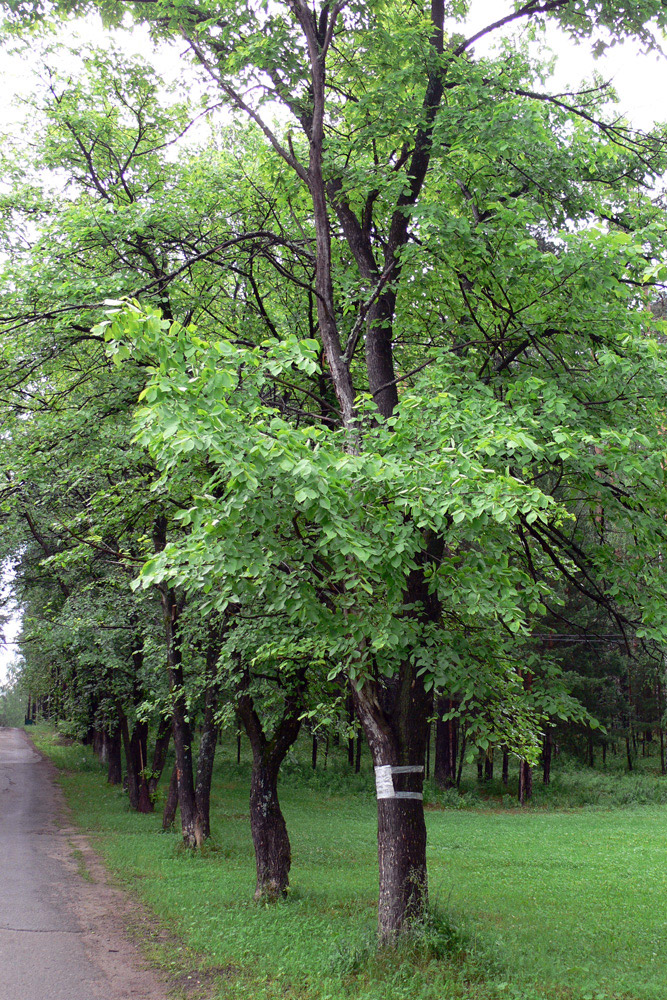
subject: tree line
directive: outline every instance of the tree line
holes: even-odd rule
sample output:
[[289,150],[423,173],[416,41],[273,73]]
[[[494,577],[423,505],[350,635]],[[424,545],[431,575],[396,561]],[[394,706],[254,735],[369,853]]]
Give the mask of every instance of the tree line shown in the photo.
[[539,753],[547,760],[555,726],[579,726],[595,752],[597,720],[626,734],[629,763],[640,717],[662,736],[665,495],[664,401],[667,372],[660,302],[666,230],[660,184],[667,162],[664,129],[639,132],[620,117],[599,81],[579,93],[551,94],[529,44],[513,37],[492,57],[477,57],[474,43],[511,25],[525,26],[528,39],[552,23],[597,48],[631,35],[650,45],[649,22],[667,19],[661,3],[528,1],[468,38],[451,26],[466,6],[436,0],[427,8],[400,0],[266,4],[138,2],[131,13],[164,42],[176,38],[191,56],[181,88],[170,91],[146,61],[86,45],[66,54],[45,29],[47,16],[95,12],[120,31],[125,4],[2,2],[6,34],[44,64],[30,111],[30,133],[3,146],[0,402],[3,425],[3,557],[13,560],[23,611],[24,684],[106,743],[114,782],[124,753],[131,806],[150,810],[171,739],[176,759],[167,805],[179,808],[184,842],[194,848],[208,838],[210,781],[219,728],[240,723],[252,747],[251,817],[259,896],[277,897],[287,888],[292,851],[278,799],[278,771],[304,722],[325,727],[341,717],[364,731],[377,777],[380,940],[390,942],[427,904],[423,778],[431,723],[437,720],[441,781],[454,783],[466,753],[489,770],[492,749],[521,759],[520,795],[526,799]]

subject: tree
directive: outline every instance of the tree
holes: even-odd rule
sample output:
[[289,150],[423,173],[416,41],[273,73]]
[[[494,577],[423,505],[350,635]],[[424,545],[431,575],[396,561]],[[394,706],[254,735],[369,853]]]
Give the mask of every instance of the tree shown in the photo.
[[[105,329],[119,359],[128,355],[154,368],[139,417],[139,434],[170,487],[183,482],[183,457],[199,456],[209,474],[182,520],[188,532],[146,564],[141,579],[204,593],[221,615],[233,604],[261,600],[267,614],[283,613],[317,631],[331,658],[346,669],[378,774],[380,938],[388,942],[426,905],[426,860],[420,772],[434,689],[467,693],[477,673],[507,706],[505,741],[529,755],[540,726],[526,693],[512,640],[540,615],[559,575],[658,637],[663,636],[662,588],[649,562],[633,577],[615,564],[610,544],[589,552],[569,526],[604,507],[621,530],[637,530],[653,555],[663,540],[651,512],[662,505],[663,447],[658,433],[666,369],[662,352],[648,336],[639,290],[664,248],[663,226],[642,190],[664,167],[662,135],[639,136],[604,113],[601,93],[563,99],[535,90],[536,70],[519,50],[493,63],[470,56],[475,39],[510,22],[538,24],[551,17],[579,38],[629,32],[646,38],[649,18],[666,19],[662,4],[528,2],[472,38],[445,37],[445,4],[435,0],[426,16],[414,3],[325,3],[315,13],[300,0],[274,7],[220,3],[185,9],[166,1],[132,6],[158,32],[183,35],[218,95],[253,124],[252,165],[237,139],[246,190],[271,186],[275,213],[268,228],[238,226],[226,249],[238,254],[215,314],[194,326],[134,305]],[[122,3],[67,4],[61,10],[99,9],[111,23],[126,11]],[[286,118],[273,125],[264,112],[267,101],[281,101]],[[309,334],[295,337],[291,317],[311,317]],[[13,2],[8,9],[28,19],[33,5]],[[261,274],[249,265],[259,242]]]

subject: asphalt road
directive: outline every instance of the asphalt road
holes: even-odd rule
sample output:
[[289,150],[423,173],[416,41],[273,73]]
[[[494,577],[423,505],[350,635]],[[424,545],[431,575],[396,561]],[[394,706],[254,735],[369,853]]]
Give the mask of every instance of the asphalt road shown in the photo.
[[36,752],[22,729],[0,729],[0,1000],[166,1000],[166,986],[145,966],[138,951],[125,935],[122,914],[127,912],[128,902],[119,890],[108,884],[103,870],[87,844],[64,820],[61,794],[54,782],[53,767]]

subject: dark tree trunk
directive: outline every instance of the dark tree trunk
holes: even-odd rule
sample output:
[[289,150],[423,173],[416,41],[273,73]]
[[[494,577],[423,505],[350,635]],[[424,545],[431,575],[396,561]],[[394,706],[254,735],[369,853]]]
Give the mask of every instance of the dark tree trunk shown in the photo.
[[606,763],[607,751],[608,747],[606,741],[602,743],[602,757],[603,767],[606,767]]
[[122,759],[121,754],[122,746],[121,729],[119,723],[109,737],[109,750],[107,780],[109,784],[118,785],[122,783]]
[[543,780],[544,785],[550,784],[550,775],[552,758],[553,740],[553,733],[551,727],[547,725],[544,736],[542,751],[542,758]]
[[630,738],[627,734],[625,738],[626,751],[627,767],[629,772],[633,771],[633,762],[630,742]]
[[255,899],[275,900],[286,893],[289,883],[289,873],[291,865],[291,847],[285,822],[278,799],[277,786],[279,766],[271,756],[261,754],[253,763],[250,799],[251,830],[256,859],[256,882]]
[[[214,761],[218,735],[218,727],[215,717],[218,705],[218,688],[209,672],[209,685],[206,692],[204,718],[200,741],[195,788],[195,794],[199,828],[202,839],[207,839],[210,835],[210,796]],[[215,658],[217,662],[217,653]]]
[[435,760],[434,777],[437,785],[444,789],[452,788],[456,783],[459,735],[459,726],[458,719],[452,718],[443,721],[442,716],[450,712],[457,707],[458,702],[450,698],[441,696],[437,700],[436,715]]
[[[354,736],[350,735],[348,738],[348,764],[350,768],[354,767],[355,761],[355,743]],[[347,708],[349,726],[352,727],[354,720],[354,705],[352,696],[349,695],[346,702]]]
[[126,781],[130,807],[135,810],[138,810],[139,804],[139,780],[132,751],[130,732],[127,718],[123,712],[120,717],[120,729],[125,757],[126,769]]
[[142,813],[148,813],[153,811],[153,803],[149,794],[146,773],[147,723],[136,722],[130,735],[127,717],[123,714],[120,727],[125,754],[128,791],[129,800],[131,808]]
[[482,783],[484,779],[484,767],[485,755],[484,751],[480,750],[479,749],[477,757],[477,777],[478,783]]
[[172,730],[174,743],[178,788],[178,796],[183,840],[186,846],[193,848],[201,845],[202,841],[201,833],[198,829],[192,751],[192,731],[188,715],[185,695],[180,640],[179,620],[184,601],[178,598],[172,588],[160,586],[165,628],[167,652],[167,665],[172,704]]
[[153,801],[165,764],[172,733],[172,723],[170,718],[161,717],[156,738],[154,749],[153,760],[150,774],[148,777],[148,791],[152,801]]
[[318,741],[317,736],[313,734],[312,739],[311,764],[314,771],[317,767],[317,761]]
[[594,746],[592,734],[589,733],[587,741],[587,749],[588,763],[591,768],[594,768],[595,764],[594,751]]
[[656,682],[656,700],[659,724],[658,729],[660,749],[661,774],[665,775],[667,772],[666,768],[664,732],[662,723],[664,710],[663,705],[662,682],[659,676]]
[[135,772],[137,776],[138,792],[138,812],[143,813],[150,813],[155,809],[149,792],[148,781],[148,762],[147,758],[148,722],[136,722],[130,740],[131,750],[135,764]]
[[503,747],[502,764],[502,782],[505,787],[507,787],[509,783],[509,753],[507,749]]
[[92,745],[93,751],[100,761],[101,762],[106,763],[108,758],[105,755],[105,736],[106,734],[104,728],[96,726],[93,730]]
[[357,735],[356,744],[355,767],[355,773],[360,773],[361,767],[361,760],[363,741],[363,735],[361,731]]
[[425,776],[427,780],[430,778],[431,770],[431,722],[429,719],[427,736],[426,745],[426,765]]
[[167,797],[163,813],[162,826],[163,830],[170,830],[175,821],[176,812],[178,805],[178,773],[176,765],[174,765],[171,774]]
[[[379,934],[382,944],[393,941],[406,923],[421,916],[427,903],[426,834],[422,797],[423,767],[429,709],[427,696],[420,679],[413,676],[407,684],[394,683],[383,692],[371,691],[369,684],[355,694],[358,715],[369,742],[376,772],[378,807],[379,902],[378,919]],[[404,775],[391,769],[409,766],[415,770]],[[399,794],[409,792],[416,797],[404,798]],[[385,710],[380,709],[380,696]],[[410,669],[405,665],[404,674]]]
[[[429,718],[432,711],[432,699],[414,665],[409,661],[402,664],[398,676],[384,683],[369,680],[359,689],[354,691],[355,707],[371,750],[376,776],[378,819],[379,892],[378,927],[380,943],[391,943],[406,925],[423,915],[428,899],[426,852],[426,831],[422,796],[425,753]],[[410,580],[409,604],[430,608],[431,600],[421,575],[417,575]]]
[[518,799],[521,806],[525,804],[532,798],[532,768],[527,761],[521,759],[519,767],[519,780]]
[[286,698],[283,714],[271,738],[267,738],[251,697],[247,690],[249,679],[247,673],[240,683],[237,701],[237,712],[246,730],[251,746],[253,757],[250,799],[251,830],[256,860],[256,882],[255,899],[273,901],[284,895],[288,888],[291,863],[291,847],[285,822],[278,799],[277,784],[280,765],[298,736],[305,678],[305,670],[297,679],[296,687]]
[[485,756],[484,767],[484,781],[491,781],[493,778],[493,748],[488,748]]
[[465,725],[462,731],[461,745],[456,780],[456,787],[459,788],[461,783],[463,766],[465,758],[466,746],[466,739],[467,735]]
[[[192,848],[200,846],[202,842],[201,833],[198,829],[192,750],[192,733],[185,696],[180,629],[180,616],[185,605],[185,597],[177,594],[175,590],[161,583],[158,587],[161,601],[167,653],[167,667],[172,707],[172,721],[178,788],[178,795],[183,841],[186,846]],[[166,519],[159,515],[154,524],[153,539],[156,552],[162,551],[166,544]]]

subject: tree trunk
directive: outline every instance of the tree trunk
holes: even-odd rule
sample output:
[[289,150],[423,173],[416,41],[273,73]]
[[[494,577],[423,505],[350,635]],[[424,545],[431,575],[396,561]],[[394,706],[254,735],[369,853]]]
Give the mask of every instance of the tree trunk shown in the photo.
[[317,768],[317,762],[318,740],[317,736],[313,733],[312,740],[311,763],[313,771]]
[[466,727],[464,726],[462,731],[461,746],[459,757],[458,767],[456,779],[456,787],[459,788],[461,783],[463,766],[464,764],[466,748]]
[[477,759],[477,779],[478,783],[482,783],[484,779],[484,768],[485,754],[483,750],[478,750]]
[[493,748],[489,747],[486,752],[484,764],[484,780],[488,782],[493,779]]
[[171,775],[167,796],[163,813],[162,826],[163,830],[170,830],[175,821],[175,817],[178,804],[178,772],[175,763]]
[[519,783],[518,798],[519,802],[522,806],[532,798],[532,768],[527,761],[521,759],[519,769]]
[[103,727],[99,726],[95,726],[93,730],[92,745],[94,753],[102,763],[106,763],[108,759],[105,755],[105,731]]
[[400,676],[382,686],[371,680],[354,693],[356,710],[371,750],[376,776],[378,823],[379,891],[378,926],[380,943],[392,943],[406,925],[423,915],[427,902],[426,831],[423,806],[423,773],[431,700],[411,663],[403,663]]
[[553,733],[551,727],[547,726],[545,730],[543,743],[542,754],[543,782],[547,786],[550,782],[550,775],[552,758],[553,740]]
[[150,773],[148,777],[148,790],[151,800],[154,801],[154,797],[166,762],[166,758],[172,734],[172,725],[171,718],[161,717],[156,738],[154,749],[153,760]]
[[256,860],[256,882],[255,899],[273,901],[285,894],[289,884],[289,873],[291,865],[291,847],[285,822],[278,799],[277,787],[279,764],[269,755],[260,754],[253,762],[250,799],[251,830]]
[[172,588],[161,586],[161,592],[167,647],[167,665],[172,703],[172,730],[174,742],[178,790],[178,796],[183,840],[186,846],[192,848],[200,846],[202,842],[198,827],[192,752],[192,732],[187,710],[180,643],[179,618],[183,603],[178,599]]
[[434,777],[437,785],[444,789],[453,788],[456,782],[459,735],[459,726],[458,719],[452,718],[443,721],[442,716],[455,709],[458,703],[451,698],[440,696],[437,701],[436,714],[435,758]]
[[[178,788],[178,795],[183,841],[186,846],[192,848],[200,846],[202,841],[198,828],[192,753],[192,732],[188,714],[184,686],[180,626],[180,616],[185,604],[185,596],[177,596],[175,589],[161,583],[158,587],[162,606],[167,655],[167,668],[172,706],[172,721]],[[166,519],[159,515],[154,524],[153,539],[156,552],[162,551],[166,544]]]
[[289,873],[291,865],[291,849],[287,829],[278,799],[277,784],[280,765],[298,736],[305,678],[305,670],[296,678],[296,686],[286,698],[283,714],[270,739],[266,735],[247,688],[249,684],[248,673],[244,674],[238,688],[237,711],[250,741],[253,757],[250,799],[251,830],[256,860],[256,881],[255,900],[274,901],[285,894],[289,885]]
[[121,754],[122,744],[120,724],[117,724],[115,730],[109,735],[109,752],[108,763],[107,782],[112,785],[119,785],[122,781],[122,761]]
[[633,772],[633,764],[631,748],[630,743],[630,738],[627,734],[625,738],[626,752],[626,756],[627,762],[628,772]]
[[509,753],[507,749],[503,747],[502,766],[502,782],[505,787],[507,787],[509,783]]
[[195,790],[198,830],[202,841],[210,836],[210,795],[214,761],[218,735],[218,726],[215,719],[218,703],[218,695],[217,686],[212,682],[206,692],[204,719],[200,741]]
[[155,809],[149,792],[148,779],[147,745],[148,739],[148,722],[137,722],[133,728],[130,743],[137,778],[138,794],[138,812],[143,813],[150,813]]
[[126,765],[126,772],[127,788],[130,807],[134,810],[138,810],[139,804],[139,781],[132,749],[130,733],[127,718],[123,712],[120,717],[120,729],[121,733]]

